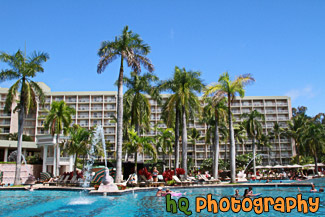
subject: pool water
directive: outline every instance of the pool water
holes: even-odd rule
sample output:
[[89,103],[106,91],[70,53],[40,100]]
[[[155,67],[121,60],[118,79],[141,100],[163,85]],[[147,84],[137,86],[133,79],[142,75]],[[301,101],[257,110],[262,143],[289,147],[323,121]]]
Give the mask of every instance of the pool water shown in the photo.
[[[177,214],[166,213],[165,197],[155,197],[155,191],[132,193],[121,196],[89,196],[86,192],[68,191],[59,191],[37,190],[32,192],[19,190],[14,191],[0,191],[0,216],[97,216],[185,216],[179,210]],[[225,196],[233,195],[235,189],[239,189],[241,195],[245,188],[238,186],[238,188],[226,187],[212,188],[202,188],[180,189],[176,191],[183,192],[187,192],[186,196],[189,200],[190,205],[189,209],[193,212],[192,216],[212,216],[206,210],[199,213],[195,213],[195,197],[206,197],[207,194],[212,193],[214,199],[218,201]],[[304,215],[296,211],[286,214],[274,211],[270,205],[270,213],[262,213],[260,216],[325,216],[325,193],[309,193],[309,187],[301,187],[303,199],[310,197],[320,197],[320,207],[318,212]],[[276,187],[267,186],[263,187],[253,187],[254,193],[262,193],[263,197],[267,196],[276,197],[282,196],[283,197],[291,196],[295,197],[299,193],[297,187]],[[218,215],[227,216],[258,216],[253,212],[246,213],[241,211],[237,214],[231,212],[223,213],[219,211]],[[318,189],[325,186],[325,179],[318,179],[313,181]]]

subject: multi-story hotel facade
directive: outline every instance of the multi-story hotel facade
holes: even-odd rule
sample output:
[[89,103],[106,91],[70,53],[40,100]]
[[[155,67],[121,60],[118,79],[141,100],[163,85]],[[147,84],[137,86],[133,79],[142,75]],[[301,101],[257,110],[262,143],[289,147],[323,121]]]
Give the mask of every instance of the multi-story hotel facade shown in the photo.
[[[24,129],[24,134],[31,136],[33,140],[32,142],[23,142],[23,153],[25,156],[38,155],[43,159],[43,171],[52,171],[53,167],[53,147],[56,142],[54,138],[46,132],[43,125],[46,114],[46,109],[49,110],[50,106],[53,101],[65,101],[68,105],[76,110],[76,114],[73,118],[73,124],[78,124],[83,127],[89,129],[93,126],[98,125],[102,125],[104,129],[105,138],[111,145],[108,149],[108,158],[113,160],[116,147],[116,124],[113,118],[116,116],[117,102],[117,91],[89,91],[85,92],[81,91],[71,92],[52,92],[48,86],[40,82],[40,84],[46,95],[46,100],[44,105],[37,106],[36,110],[33,114],[29,114],[26,118]],[[251,111],[256,110],[265,115],[265,120],[262,124],[265,133],[270,133],[275,123],[277,123],[285,129],[286,123],[292,116],[291,102],[289,97],[281,96],[265,96],[257,97],[253,97],[236,98],[232,105],[232,112],[237,123],[241,121],[240,115]],[[9,133],[16,133],[18,130],[18,113],[7,113],[3,112],[8,88],[0,88],[0,161],[8,161],[8,155],[17,148],[17,142],[8,140]],[[272,148],[268,148],[258,147],[257,154],[263,154],[263,164],[288,164],[290,159],[294,153],[294,145],[292,140],[280,134],[280,137],[272,140]],[[201,133],[201,138],[196,143],[196,148],[191,144],[188,145],[188,155],[194,162],[194,166],[195,164],[198,168],[204,159],[212,157],[211,146],[205,143],[204,137],[207,131],[207,126],[199,121],[199,118],[188,122],[188,128],[195,128]],[[151,110],[151,115],[150,122],[151,126],[157,126],[161,128],[166,128],[161,119],[162,107],[155,101],[150,98]],[[63,153],[60,160],[61,171],[71,171],[73,166],[73,157]],[[237,144],[236,150],[237,154],[251,153],[252,149],[251,140],[248,140],[245,145]],[[225,151],[229,152],[229,144],[223,142],[220,146],[220,157],[225,158]],[[153,129],[146,134],[152,136],[158,134]],[[148,160],[151,158],[146,156],[138,160]],[[169,95],[163,95],[164,99]],[[158,157],[162,160],[162,155]]]

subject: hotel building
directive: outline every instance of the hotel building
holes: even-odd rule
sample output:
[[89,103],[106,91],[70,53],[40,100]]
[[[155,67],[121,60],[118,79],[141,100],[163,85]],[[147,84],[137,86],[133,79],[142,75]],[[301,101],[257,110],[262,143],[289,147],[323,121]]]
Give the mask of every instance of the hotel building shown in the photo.
[[[113,159],[116,148],[116,124],[113,118],[116,116],[117,102],[117,91],[57,92],[52,92],[48,86],[41,82],[39,82],[46,95],[46,100],[44,106],[38,106],[35,112],[26,117],[24,129],[24,134],[31,136],[33,140],[32,142],[23,142],[23,153],[25,156],[38,155],[43,159],[43,171],[52,171],[53,159],[53,145],[56,143],[55,138],[48,134],[44,129],[43,125],[46,113],[46,109],[50,110],[50,106],[53,101],[64,101],[70,106],[76,110],[76,114],[73,118],[73,124],[78,124],[83,127],[89,129],[93,126],[98,125],[102,125],[104,129],[105,138],[110,144],[108,151],[108,159]],[[244,113],[248,113],[254,109],[265,115],[265,121],[262,123],[264,132],[269,133],[276,122],[282,127],[286,128],[286,123],[292,116],[290,97],[260,96],[262,97],[247,97],[235,99],[232,105],[232,112],[236,122],[240,122],[240,115]],[[17,141],[8,141],[8,134],[18,132],[18,113],[4,113],[4,107],[8,88],[0,88],[0,161],[8,161],[8,155],[17,148]],[[257,154],[268,154],[268,157],[263,157],[263,164],[288,164],[291,157],[294,153],[293,141],[281,135],[279,139],[273,139],[271,149],[258,147]],[[188,122],[188,128],[196,128],[200,133],[202,138],[197,141],[196,147],[189,143],[188,148],[188,156],[193,159],[195,165],[199,167],[204,159],[212,157],[211,146],[205,143],[204,137],[207,131],[207,126],[196,119]],[[167,126],[160,120],[162,109],[155,100],[150,99],[151,109],[151,115],[150,122],[151,126],[157,126],[163,128]],[[68,156],[64,153],[60,158],[61,172],[72,170],[73,164],[73,156]],[[249,139],[244,145],[237,144],[237,154],[248,153],[252,151],[251,142]],[[226,144],[222,143],[220,146],[220,157],[225,159]],[[156,135],[157,131],[151,130],[146,134],[151,136]],[[149,160],[151,157],[145,156],[144,160]],[[169,95],[162,95],[165,98]],[[227,147],[227,152],[229,152],[229,147]],[[158,157],[162,160],[162,155]],[[229,153],[227,155],[229,160]],[[139,161],[144,159],[140,158]]]

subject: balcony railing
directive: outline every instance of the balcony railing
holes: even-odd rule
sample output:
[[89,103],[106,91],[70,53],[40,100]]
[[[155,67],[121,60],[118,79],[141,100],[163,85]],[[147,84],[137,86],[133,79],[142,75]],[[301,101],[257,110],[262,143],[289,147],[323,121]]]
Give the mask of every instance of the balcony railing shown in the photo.
[[[60,157],[60,161],[61,165],[63,163],[69,163],[70,162],[70,158],[68,157]],[[52,165],[53,163],[53,159],[54,161],[53,157],[47,157],[46,162],[46,164],[48,164]]]
[[91,107],[91,110],[102,110],[102,107]]
[[79,107],[78,110],[89,110],[89,107]]

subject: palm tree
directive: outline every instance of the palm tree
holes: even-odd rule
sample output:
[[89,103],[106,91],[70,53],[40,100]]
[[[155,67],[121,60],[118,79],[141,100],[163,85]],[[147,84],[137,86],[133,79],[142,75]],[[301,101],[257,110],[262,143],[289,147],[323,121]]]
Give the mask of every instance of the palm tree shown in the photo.
[[307,108],[305,107],[298,107],[297,109],[295,108],[292,109],[293,113],[293,117],[287,122],[288,126],[288,128],[284,130],[286,131],[285,134],[294,140],[297,157],[297,164],[299,164],[300,152],[301,147],[302,149],[302,139],[303,131],[307,122],[307,117],[306,112]]
[[271,134],[274,138],[275,139],[276,139],[279,145],[279,154],[280,164],[282,165],[281,147],[280,136],[285,133],[285,131],[282,127],[281,129],[280,125],[276,122],[275,121]]
[[304,144],[309,152],[308,154],[310,154],[314,157],[315,169],[316,173],[318,173],[318,154],[321,153],[325,153],[325,128],[323,124],[318,120],[318,115],[317,115],[312,119],[307,121],[306,127],[304,131],[303,138]]
[[21,164],[22,145],[24,124],[25,116],[27,115],[35,109],[38,101],[42,104],[45,98],[44,94],[40,86],[35,82],[31,79],[35,77],[38,72],[44,72],[42,65],[45,62],[49,59],[49,54],[40,52],[35,52],[31,55],[27,57],[23,53],[22,51],[18,50],[15,54],[11,55],[3,52],[0,53],[0,61],[8,64],[12,68],[10,69],[1,70],[0,75],[0,81],[2,82],[12,80],[16,80],[14,84],[9,88],[6,100],[5,107],[5,112],[11,112],[12,105],[16,103],[17,98],[19,97],[18,104],[13,112],[18,111],[18,133],[17,152],[17,156],[15,176],[14,184],[19,186],[20,182]]
[[168,91],[173,93],[168,98],[162,107],[162,115],[161,117],[169,128],[173,128],[174,130],[175,139],[174,146],[175,154],[174,169],[176,175],[176,168],[179,168],[179,164],[180,158],[179,153],[180,153],[179,149],[180,125],[180,121],[181,109],[179,101],[175,101],[171,102],[177,90],[180,83],[180,77],[178,73],[176,73],[176,67],[174,73],[173,78],[170,79],[166,81],[163,81],[159,86],[160,91]]
[[68,128],[72,122],[72,118],[71,116],[75,114],[75,110],[67,105],[64,101],[57,102],[55,101],[53,102],[52,102],[50,111],[47,111],[48,113],[44,122],[44,126],[45,130],[50,130],[51,135],[54,136],[56,133],[56,143],[57,143],[54,149],[54,155],[53,172],[54,176],[55,176],[59,175],[60,153],[59,141],[60,139],[60,135],[64,130],[64,134],[66,134]]
[[153,72],[154,68],[150,60],[146,56],[150,51],[150,46],[144,44],[142,40],[139,35],[129,30],[128,26],[125,26],[120,36],[116,37],[114,41],[106,41],[102,42],[101,46],[98,52],[98,54],[100,57],[99,63],[97,67],[97,73],[102,73],[105,69],[107,65],[111,63],[114,59],[120,58],[120,68],[118,82],[118,95],[117,122],[117,156],[116,173],[116,177],[115,181],[118,183],[121,182],[122,170],[122,154],[123,132],[123,85],[124,61],[137,72],[141,72],[141,65],[145,67],[149,72]]
[[129,129],[129,141],[124,145],[126,145],[126,149],[128,149],[129,153],[134,153],[135,165],[135,173],[137,173],[137,157],[138,153],[142,153],[143,151],[146,155],[147,154],[153,157],[154,162],[157,158],[157,153],[156,149],[153,144],[153,138],[151,137],[142,137],[138,136],[137,132],[136,132],[133,127],[130,131]]
[[264,121],[265,119],[264,115],[255,110],[250,113],[245,113],[241,115],[242,118],[246,118],[245,119],[243,122],[243,126],[244,124],[247,134],[252,138],[253,154],[253,166],[254,174],[256,177],[256,146],[255,141],[258,137],[259,138],[263,131],[263,129],[262,125],[260,121]]
[[77,162],[78,156],[81,154],[86,155],[88,149],[87,145],[89,144],[91,135],[91,132],[84,128],[78,125],[72,125],[74,126],[67,128],[67,134],[68,132],[70,138],[65,142],[64,141],[63,147],[64,151],[68,153],[70,155],[74,155],[74,161],[75,159],[74,168],[74,172],[76,175]]
[[197,168],[197,164],[196,151],[196,141],[200,139],[201,137],[201,135],[197,129],[193,128],[192,127],[189,138],[192,143],[194,154],[194,164],[195,168]]
[[[163,128],[158,128],[158,133],[155,137],[157,143],[156,144],[156,148],[158,152],[160,152],[163,156],[163,162],[166,163],[166,159],[165,158],[168,153],[169,157],[170,155],[173,151],[173,141],[174,137],[173,130],[170,128],[165,129]],[[163,171],[165,171],[165,165],[164,163]]]
[[213,161],[213,176],[218,179],[218,175],[219,167],[218,169],[219,158],[219,154],[220,150],[219,145],[220,141],[219,134],[219,129],[220,121],[225,121],[226,115],[226,111],[225,98],[219,96],[219,92],[217,92],[211,91],[211,87],[208,87],[204,92],[204,98],[211,96],[211,100],[208,101],[208,107],[210,104],[210,109],[212,109],[212,111],[208,114],[212,113],[214,117],[214,123],[212,123],[214,126],[214,145],[213,152],[214,150]]
[[148,97],[144,94],[148,94],[152,96],[152,98],[157,99],[155,88],[153,87],[152,82],[158,81],[158,77],[152,74],[146,73],[142,76],[141,76],[134,72],[131,72],[131,78],[124,76],[124,82],[128,90],[125,92],[123,102],[124,100],[124,114],[131,122],[131,126],[134,126],[139,136],[141,132],[141,128],[146,128],[148,131],[150,122],[151,106]]
[[240,124],[235,124],[234,127],[234,133],[235,143],[243,145],[242,146],[242,154],[245,154],[245,142],[247,139],[247,133],[244,125],[242,123]]
[[245,93],[244,87],[249,83],[255,81],[253,77],[249,74],[241,75],[233,81],[231,81],[228,72],[224,72],[219,78],[218,83],[210,85],[211,86],[207,88],[210,90],[210,94],[216,93],[216,97],[220,97],[221,98],[226,97],[228,101],[228,120],[229,130],[230,150],[231,182],[234,183],[236,182],[236,163],[235,154],[236,156],[235,144],[233,124],[231,109],[231,104],[235,98],[238,93],[240,97],[244,97]]
[[170,98],[167,106],[169,111],[173,110],[177,104],[181,106],[182,122],[182,167],[185,171],[185,179],[187,175],[187,120],[193,112],[199,110],[200,103],[196,93],[200,93],[203,87],[202,81],[200,78],[201,72],[188,71],[187,72],[185,68],[181,69],[176,66],[173,79],[179,82],[176,87],[174,94]]
[[272,137],[272,136],[262,133],[259,137],[258,139],[257,137],[258,141],[258,146],[267,147],[268,163],[269,166],[270,164],[270,152],[271,144],[270,140]]

